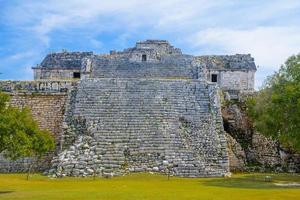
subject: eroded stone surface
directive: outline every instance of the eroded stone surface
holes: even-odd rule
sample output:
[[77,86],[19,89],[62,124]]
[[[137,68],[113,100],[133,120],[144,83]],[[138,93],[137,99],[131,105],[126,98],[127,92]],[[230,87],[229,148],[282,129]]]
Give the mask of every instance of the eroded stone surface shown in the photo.
[[65,128],[63,145],[64,149],[53,161],[53,172],[59,176],[69,175],[73,176],[102,175],[117,175],[127,172],[155,171],[164,172],[169,169],[172,174],[188,177],[209,176],[221,176],[228,172],[227,146],[222,124],[215,86],[199,80],[131,79],[101,79],[86,79],[81,81],[76,90],[72,92],[65,122]]

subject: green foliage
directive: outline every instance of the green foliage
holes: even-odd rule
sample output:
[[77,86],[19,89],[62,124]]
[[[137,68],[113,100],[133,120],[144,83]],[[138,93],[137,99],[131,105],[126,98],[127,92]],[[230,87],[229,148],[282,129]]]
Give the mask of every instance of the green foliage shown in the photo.
[[0,153],[3,152],[6,157],[10,159],[15,160],[22,157],[32,156],[36,157],[40,157],[50,150],[54,148],[54,141],[48,131],[44,130],[40,130],[37,124],[34,120],[29,109],[25,107],[21,109],[16,108],[9,105],[9,96],[3,93],[0,93]]
[[282,67],[281,65],[280,71],[267,78],[263,88],[259,92],[257,96],[247,101],[248,107],[248,112],[254,121],[256,129],[265,135],[279,140],[283,145],[291,150],[294,150],[300,153],[300,53],[299,55],[290,57]]

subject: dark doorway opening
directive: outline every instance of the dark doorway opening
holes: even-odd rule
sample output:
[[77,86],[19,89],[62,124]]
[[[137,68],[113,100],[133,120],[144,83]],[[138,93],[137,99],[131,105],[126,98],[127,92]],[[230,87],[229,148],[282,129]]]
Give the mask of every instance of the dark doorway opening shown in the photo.
[[217,74],[212,74],[211,77],[211,82],[218,82],[218,79]]
[[73,72],[73,78],[80,78],[80,72]]
[[142,56],[142,61],[147,61],[147,56],[148,55],[144,54]]

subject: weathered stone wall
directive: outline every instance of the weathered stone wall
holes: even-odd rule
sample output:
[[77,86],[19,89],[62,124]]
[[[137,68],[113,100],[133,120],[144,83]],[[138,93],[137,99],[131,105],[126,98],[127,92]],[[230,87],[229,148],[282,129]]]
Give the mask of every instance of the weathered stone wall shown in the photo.
[[[66,100],[67,96],[67,92],[65,91],[60,92],[59,84],[56,85],[52,87],[52,92],[49,86],[43,82],[44,86],[48,86],[48,90],[34,90],[34,85],[29,86],[29,82],[0,82],[0,88],[8,92],[11,96],[11,104],[21,108],[26,106],[29,107],[35,120],[39,123],[40,128],[49,130],[52,134],[57,142],[59,140],[61,132]],[[31,162],[31,158],[27,158],[18,160],[14,162],[5,159],[0,154],[0,172],[19,172],[26,171],[30,162]],[[46,169],[49,167],[49,163],[53,156],[53,153],[50,153],[45,160],[42,160],[39,164],[38,169]],[[35,86],[38,85],[37,81]],[[15,90],[18,88],[20,90]]]
[[154,49],[157,53],[158,54],[162,55],[163,54],[181,54],[181,50],[170,45],[168,41],[164,40],[145,40],[147,41],[137,42],[136,45],[136,49]]
[[147,62],[137,61],[132,61],[127,57],[119,56],[115,56],[109,57],[101,56],[97,56],[93,57],[91,65],[92,71],[90,77],[93,78],[174,78],[197,79],[198,71],[197,66],[193,65],[193,57],[188,55],[166,55],[162,56],[159,62],[145,61]]
[[59,80],[61,81],[55,80],[40,80],[38,81],[0,81],[0,91],[12,93],[15,92],[40,92],[38,93],[45,92],[50,93],[65,92],[70,88],[77,84],[76,83],[75,81],[65,80]]
[[64,123],[64,136],[61,141],[64,149],[53,162],[53,168],[51,172],[58,176],[66,176],[117,175],[129,172],[152,171],[164,173],[169,170],[174,175],[187,177],[210,176],[222,176],[229,172],[227,146],[222,124],[219,101],[216,91],[215,85],[209,85],[205,82],[198,80],[139,79],[113,79],[100,78],[96,79],[85,79],[80,82],[77,89],[70,93],[68,106]]
[[80,73],[80,69],[67,69],[59,68],[55,69],[53,68],[49,69],[45,68],[36,68],[38,69],[34,69],[34,79],[39,81],[40,80],[69,80],[74,79],[74,72],[79,73]]
[[61,127],[63,119],[64,114],[65,102],[67,95],[64,91],[59,93],[15,93],[11,94],[11,105],[16,106],[21,108],[26,106],[26,107],[30,108],[32,114],[34,118],[38,123],[40,128],[49,130],[57,140],[61,132]]
[[205,63],[207,69],[214,70],[223,70],[228,71],[226,70],[232,71],[230,70],[236,71],[240,71],[251,70],[256,71],[256,66],[254,60],[254,58],[249,54],[237,54],[233,55],[214,55],[196,56],[204,63]]
[[111,50],[110,55],[115,55],[127,57],[130,61],[140,62],[143,61],[143,55],[147,56],[146,57],[146,60],[152,62],[158,62],[160,61],[162,56],[165,55],[182,55],[181,50],[170,45],[168,41],[164,40],[147,40],[145,41],[137,42],[135,47],[126,49],[125,50],[120,52],[112,51]]
[[227,70],[229,71],[215,70],[207,70],[207,81],[211,81],[212,74],[216,74],[217,76],[218,82],[217,82],[221,89],[226,90],[239,90],[237,91],[246,90],[253,90],[254,88],[255,76],[254,78],[255,72],[256,71],[233,71]]
[[127,57],[128,57],[130,61],[137,62],[142,62],[143,58],[141,57],[146,56],[146,58],[145,58],[147,62],[158,62],[158,58],[160,58],[160,57],[154,49],[139,49],[138,51],[134,51],[129,53],[129,51]]
[[81,63],[83,59],[91,56],[94,54],[91,52],[63,52],[59,53],[51,53],[46,56],[40,64],[35,67],[32,68],[34,72],[34,79],[37,80],[44,80],[42,79],[51,80],[55,80],[60,79],[58,80],[72,79],[73,77],[73,73],[76,72],[80,72],[81,68]]

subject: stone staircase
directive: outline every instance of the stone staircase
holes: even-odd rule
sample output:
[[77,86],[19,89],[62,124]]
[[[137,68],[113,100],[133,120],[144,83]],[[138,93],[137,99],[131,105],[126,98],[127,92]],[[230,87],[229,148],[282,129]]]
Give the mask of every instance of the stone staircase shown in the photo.
[[105,176],[119,175],[128,172],[136,172],[149,171],[173,174],[179,176],[188,177],[211,176],[221,176],[228,172],[228,161],[221,118],[216,117],[213,111],[212,101],[207,84],[198,80],[143,79],[130,79],[96,78],[82,80],[78,85],[75,92],[70,100],[70,105],[66,113],[64,137],[69,138],[74,137],[73,142],[65,142],[64,148],[58,156],[53,161],[53,167],[51,172],[61,176],[90,176],[94,175]]

